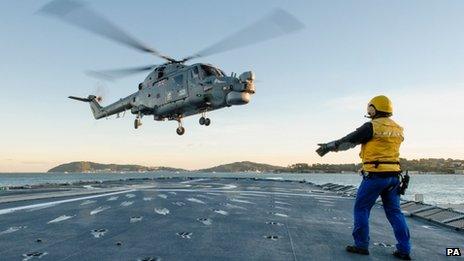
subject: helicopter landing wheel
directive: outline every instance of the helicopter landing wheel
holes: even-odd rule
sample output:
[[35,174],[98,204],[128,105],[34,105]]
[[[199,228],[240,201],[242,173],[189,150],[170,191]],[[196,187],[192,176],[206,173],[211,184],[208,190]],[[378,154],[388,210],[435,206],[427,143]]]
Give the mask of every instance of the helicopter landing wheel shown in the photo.
[[134,122],[134,128],[137,129],[142,125],[142,123],[140,119],[141,118],[136,118]]
[[183,135],[185,132],[185,128],[181,126],[177,128],[176,131],[178,135]]
[[211,123],[211,122],[210,118],[206,118],[204,124],[205,126],[209,126]]
[[206,118],[202,116],[199,120],[199,124],[201,125],[205,125],[206,119]]

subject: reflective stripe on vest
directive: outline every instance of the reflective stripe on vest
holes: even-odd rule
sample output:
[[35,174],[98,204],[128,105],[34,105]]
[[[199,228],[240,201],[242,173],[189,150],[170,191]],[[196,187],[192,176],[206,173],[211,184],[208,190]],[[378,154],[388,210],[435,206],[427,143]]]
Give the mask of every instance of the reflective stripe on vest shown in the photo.
[[403,134],[403,128],[389,118],[385,117],[372,119],[373,131],[373,136],[371,140],[362,145],[360,154],[363,164],[363,170],[367,172],[383,172],[400,171],[401,169],[399,163],[399,151],[401,143],[404,139]]

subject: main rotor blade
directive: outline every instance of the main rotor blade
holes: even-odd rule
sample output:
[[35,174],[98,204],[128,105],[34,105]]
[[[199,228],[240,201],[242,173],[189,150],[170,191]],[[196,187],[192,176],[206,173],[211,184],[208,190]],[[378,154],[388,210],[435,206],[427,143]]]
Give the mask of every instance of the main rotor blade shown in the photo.
[[274,38],[293,32],[300,30],[304,28],[304,24],[295,17],[282,9],[277,8],[270,13],[254,23],[216,43],[202,50],[191,56],[187,57],[182,60],[184,62],[194,58],[203,57],[254,44]]
[[131,47],[140,51],[153,54],[171,62],[176,61],[170,57],[163,55],[156,50],[147,46],[136,39],[120,28],[115,25],[104,17],[93,10],[88,6],[81,2],[73,0],[54,0],[43,7],[39,12],[40,13],[56,17],[70,24],[81,28],[124,45]]
[[153,70],[156,66],[157,65],[146,65],[148,66],[143,66],[128,68],[117,69],[98,71],[87,71],[86,74],[93,77],[108,80],[114,80],[118,78],[122,78],[130,75],[147,71]]

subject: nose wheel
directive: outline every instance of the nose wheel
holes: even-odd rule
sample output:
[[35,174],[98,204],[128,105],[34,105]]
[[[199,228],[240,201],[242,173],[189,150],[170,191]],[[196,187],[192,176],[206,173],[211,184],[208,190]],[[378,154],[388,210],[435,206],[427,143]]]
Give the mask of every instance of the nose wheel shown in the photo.
[[134,122],[134,128],[137,129],[142,125],[141,118],[142,117],[137,116],[137,117]]
[[181,126],[182,127],[178,127],[176,130],[176,133],[179,135],[183,135],[185,132],[185,128]]
[[177,129],[176,128],[176,133],[179,135],[183,135],[185,133],[185,129],[182,125],[182,123],[181,118],[178,118],[177,120],[179,125]]

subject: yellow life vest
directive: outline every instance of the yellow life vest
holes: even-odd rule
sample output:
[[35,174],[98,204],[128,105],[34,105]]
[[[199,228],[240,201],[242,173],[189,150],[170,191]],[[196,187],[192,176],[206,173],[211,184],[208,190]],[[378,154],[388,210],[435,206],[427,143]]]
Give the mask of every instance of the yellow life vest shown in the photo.
[[403,128],[396,123],[392,119],[385,117],[372,119],[373,131],[373,138],[361,146],[360,156],[363,163],[363,170],[366,172],[380,172],[401,171],[399,163],[399,151],[401,143],[404,139],[403,132]]

